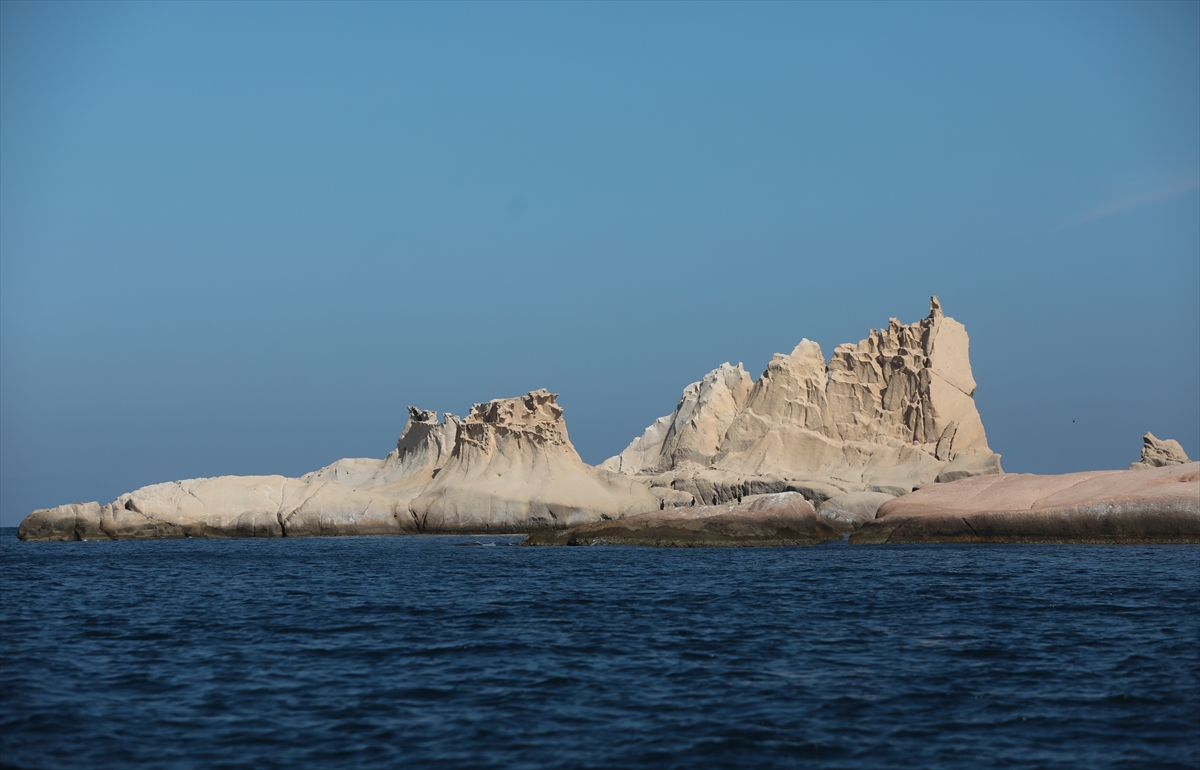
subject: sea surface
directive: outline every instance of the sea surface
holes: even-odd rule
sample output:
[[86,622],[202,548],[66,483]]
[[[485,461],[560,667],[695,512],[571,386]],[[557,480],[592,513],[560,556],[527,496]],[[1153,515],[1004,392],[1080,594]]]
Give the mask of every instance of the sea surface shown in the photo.
[[631,547],[517,548],[518,537],[424,537],[20,543],[11,528],[0,531],[0,765],[18,768],[397,768],[1000,767],[1159,768],[1200,766],[1200,546],[925,545],[663,550]]

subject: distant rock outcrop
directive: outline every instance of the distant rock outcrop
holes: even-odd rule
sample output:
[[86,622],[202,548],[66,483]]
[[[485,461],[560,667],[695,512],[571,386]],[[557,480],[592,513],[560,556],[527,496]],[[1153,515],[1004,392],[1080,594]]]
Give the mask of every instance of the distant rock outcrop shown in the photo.
[[892,318],[887,329],[874,331],[858,344],[840,344],[827,364],[817,343],[803,339],[789,355],[777,354],[756,382],[741,367],[724,364],[685,389],[674,412],[655,421],[619,455],[604,462],[600,467],[646,481],[670,505],[688,505],[692,499],[714,504],[757,493],[796,491],[817,502],[856,490],[901,495],[922,484],[1001,472],[999,456],[991,451],[973,398],[976,388],[969,361],[967,332],[961,323],[945,316],[935,296],[928,318],[907,326]]
[[1200,462],[1134,470],[1094,471],[1057,475],[1001,474],[930,485],[883,504],[874,518],[851,536],[852,543],[938,542],[997,542],[1200,543]]
[[1132,463],[1129,467],[1130,470],[1146,469],[1186,463],[1191,462],[1180,443],[1171,439],[1161,440],[1148,431],[1143,437],[1143,447],[1140,461]]
[[384,459],[346,458],[297,479],[276,476],[194,479],[151,485],[123,495],[108,505],[85,503],[35,511],[22,522],[17,533],[22,540],[71,540],[205,537],[256,537],[395,534],[423,532],[523,532],[550,527],[560,527],[659,508],[661,503],[641,483],[585,465],[569,441],[556,395],[540,389],[520,398],[502,399],[476,405],[464,421],[448,413],[439,424],[436,413],[409,407],[409,418],[394,450]]
[[761,496],[737,504],[680,508],[654,511],[613,520],[604,520],[560,530],[545,530],[533,533],[526,538],[523,545],[641,545],[663,547],[736,547],[745,546],[812,545],[826,540],[842,538],[840,533],[818,517],[811,503],[798,493],[788,492]]

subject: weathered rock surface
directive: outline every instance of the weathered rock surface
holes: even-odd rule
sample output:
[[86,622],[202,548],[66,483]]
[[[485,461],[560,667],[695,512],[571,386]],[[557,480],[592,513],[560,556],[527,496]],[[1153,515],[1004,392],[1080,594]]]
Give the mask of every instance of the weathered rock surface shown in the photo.
[[1188,463],[1190,461],[1184,449],[1177,441],[1170,439],[1163,440],[1157,439],[1152,433],[1148,432],[1143,436],[1143,447],[1140,461],[1131,464],[1129,469],[1134,470]]
[[840,539],[842,535],[819,518],[811,503],[798,493],[787,492],[763,496],[737,504],[667,509],[585,524],[562,530],[543,530],[527,536],[524,545],[643,545],[663,547],[724,547],[816,544],[824,540]]
[[104,506],[91,502],[35,511],[21,523],[17,536],[23,540],[72,540],[204,537],[257,537],[394,534],[424,532],[525,532],[546,527],[560,527],[659,508],[661,501],[636,481],[584,465],[569,440],[556,395],[541,389],[520,398],[502,399],[475,406],[465,421],[448,414],[439,424],[436,413],[410,407],[408,421],[394,451],[382,460],[362,458],[344,459],[297,479],[276,476],[193,479],[153,485],[130,492]]
[[1058,475],[1008,474],[983,476],[927,486],[881,505],[876,517],[850,537],[851,543],[944,542],[1200,543],[1200,462],[1137,470],[1096,471]]
[[398,534],[417,531],[416,523],[401,500],[324,481],[309,482],[277,476],[241,477],[232,476],[161,483],[122,495],[104,507],[94,502],[36,511],[21,523],[17,536],[23,540],[152,539],[194,537],[272,537],[351,534]]
[[444,466],[411,502],[410,508],[422,532],[524,532],[547,528],[559,528],[658,508],[661,501],[635,480],[585,465],[571,443],[555,395],[541,389],[518,399],[503,399],[475,406],[458,428],[454,450]]
[[860,343],[839,345],[827,363],[818,345],[805,339],[788,355],[777,354],[756,382],[739,366],[724,364],[685,389],[674,412],[655,421],[619,455],[604,462],[600,467],[645,481],[667,504],[688,505],[693,497],[704,503],[720,503],[753,494],[794,490],[819,503],[847,492],[870,491],[899,496],[922,484],[1001,472],[999,456],[991,451],[973,398],[976,388],[969,361],[967,332],[962,324],[944,315],[935,296],[928,317],[915,324],[903,325],[893,318],[886,330],[874,330]]
[[817,510],[818,516],[833,528],[841,532],[851,532],[857,530],[867,522],[875,519],[879,508],[885,503],[893,499],[894,495],[878,492],[849,492],[831,498],[820,504]]

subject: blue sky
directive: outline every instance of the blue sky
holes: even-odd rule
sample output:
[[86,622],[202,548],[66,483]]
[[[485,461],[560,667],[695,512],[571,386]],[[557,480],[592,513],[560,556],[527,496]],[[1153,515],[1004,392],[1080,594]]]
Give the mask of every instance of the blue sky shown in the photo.
[[561,393],[572,438],[585,461],[601,462],[674,405],[682,388],[723,361],[743,361],[756,377],[772,355],[810,337],[829,353],[895,317],[909,323],[926,315],[931,293],[968,328],[983,424],[1007,471],[1048,473],[1124,466],[1138,457],[1142,432],[1179,439],[1193,458],[1200,450],[1200,3],[918,4],[94,4],[0,3],[0,523],[11,527],[35,507],[112,497],[150,482],[234,473],[298,475],[344,456],[383,456],[393,445],[410,405],[462,414],[475,402],[543,387]]

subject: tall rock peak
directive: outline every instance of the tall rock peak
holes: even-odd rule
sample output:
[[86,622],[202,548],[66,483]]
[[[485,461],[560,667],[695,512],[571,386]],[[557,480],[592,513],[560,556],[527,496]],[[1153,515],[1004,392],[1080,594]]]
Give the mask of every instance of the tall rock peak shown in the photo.
[[[619,455],[601,466],[679,489],[697,489],[707,501],[709,489],[695,480],[697,472],[713,487],[723,484],[730,495],[753,479],[813,480],[836,490],[884,489],[901,492],[936,479],[1000,471],[999,456],[992,453],[972,397],[976,390],[968,355],[969,340],[963,325],[945,315],[937,297],[931,297],[929,317],[907,325],[894,318],[856,344],[839,344],[827,363],[818,344],[804,338],[789,354],[775,354],[759,379],[726,401],[726,409],[705,411],[698,408],[704,383],[714,379],[721,368],[686,389],[674,413],[659,419]],[[703,436],[702,451],[680,452],[687,437]]]

